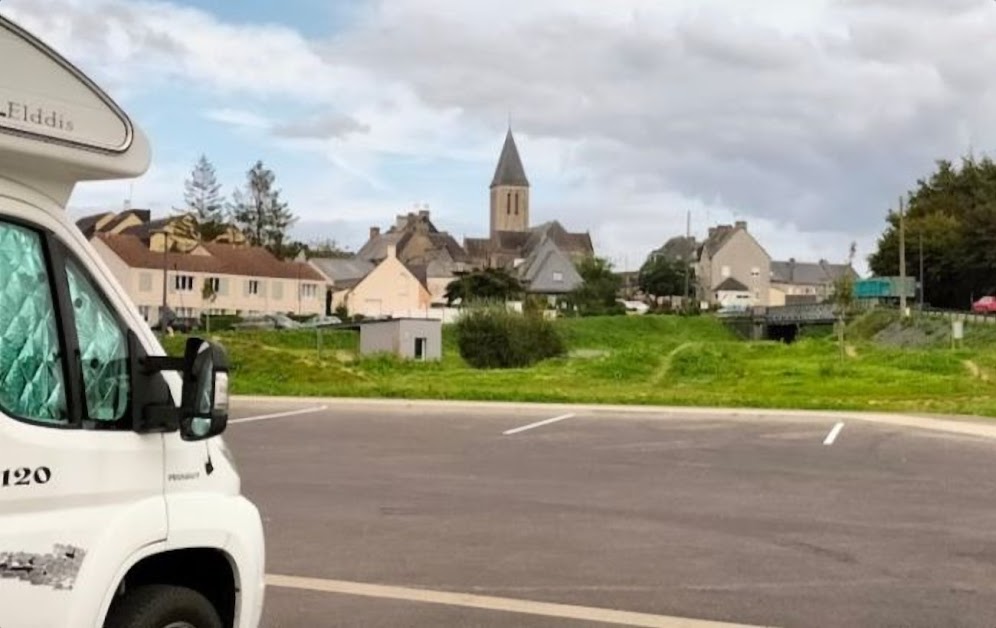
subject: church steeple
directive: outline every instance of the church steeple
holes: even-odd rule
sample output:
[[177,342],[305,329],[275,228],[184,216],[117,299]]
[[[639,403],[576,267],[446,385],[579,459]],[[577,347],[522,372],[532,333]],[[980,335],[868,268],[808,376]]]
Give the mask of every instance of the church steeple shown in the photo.
[[495,234],[500,231],[527,231],[529,227],[529,185],[512,132],[509,126],[490,188],[490,208],[491,238],[495,239]]
[[528,187],[529,185],[514,139],[511,128],[509,127],[491,185],[492,188],[499,185],[507,185]]

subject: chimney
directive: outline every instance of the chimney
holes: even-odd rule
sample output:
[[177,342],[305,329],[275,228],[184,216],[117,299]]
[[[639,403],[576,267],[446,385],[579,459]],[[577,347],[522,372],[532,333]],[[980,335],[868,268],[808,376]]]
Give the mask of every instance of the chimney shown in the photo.
[[379,236],[380,234],[380,228],[377,226],[371,226],[369,229],[369,239],[373,239]]
[[430,218],[430,211],[427,209],[422,209],[418,211],[418,214],[419,218],[426,219]]
[[794,284],[794,274],[796,263],[795,257],[789,258],[789,282]]
[[745,221],[736,221],[734,226],[738,229],[741,229],[746,230],[747,228],[747,222]]

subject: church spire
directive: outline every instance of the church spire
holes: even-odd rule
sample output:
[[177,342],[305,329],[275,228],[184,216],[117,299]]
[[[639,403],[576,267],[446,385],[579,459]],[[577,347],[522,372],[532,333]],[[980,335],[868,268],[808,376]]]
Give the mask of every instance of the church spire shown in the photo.
[[499,160],[496,168],[491,187],[502,186],[515,186],[528,187],[529,185],[512,133],[511,126],[509,126]]

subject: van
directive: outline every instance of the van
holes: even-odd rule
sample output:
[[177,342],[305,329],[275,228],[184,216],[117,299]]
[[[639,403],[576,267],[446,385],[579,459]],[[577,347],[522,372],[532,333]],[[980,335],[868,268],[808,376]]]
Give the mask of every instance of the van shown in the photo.
[[77,182],[137,177],[146,171],[151,159],[147,139],[117,104],[76,68],[13,22],[0,16],[0,252],[0,628],[255,628],[261,618],[264,590],[264,537],[259,510],[240,493],[240,480],[232,455],[220,436],[228,422],[228,361],[222,347],[197,338],[188,340],[183,357],[166,357],[157,339],[108,268],[66,214],[66,204]]

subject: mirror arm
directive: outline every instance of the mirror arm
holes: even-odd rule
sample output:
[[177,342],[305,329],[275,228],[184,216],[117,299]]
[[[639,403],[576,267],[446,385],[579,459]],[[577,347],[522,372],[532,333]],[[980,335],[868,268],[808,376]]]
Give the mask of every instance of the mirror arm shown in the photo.
[[152,374],[165,371],[185,371],[187,362],[185,357],[150,356],[146,356],[139,361],[144,373],[147,374]]

